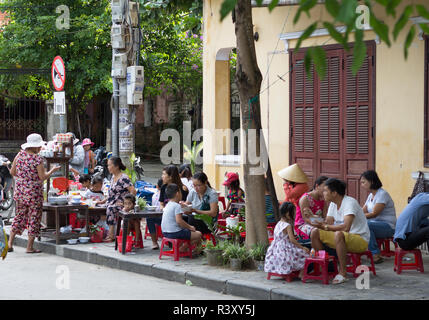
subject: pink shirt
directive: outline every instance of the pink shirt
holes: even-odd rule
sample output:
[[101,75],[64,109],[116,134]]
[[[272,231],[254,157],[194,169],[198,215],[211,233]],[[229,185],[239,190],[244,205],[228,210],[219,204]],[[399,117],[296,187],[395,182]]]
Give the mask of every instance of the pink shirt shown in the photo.
[[[313,214],[322,217],[324,205],[325,201],[323,199],[321,200],[315,200],[312,196],[305,192],[299,200],[304,197],[307,197],[310,207],[309,207]],[[302,234],[298,227],[306,223],[302,216],[301,210],[299,206],[299,201],[296,207],[295,223],[294,228],[296,233],[300,235]]]

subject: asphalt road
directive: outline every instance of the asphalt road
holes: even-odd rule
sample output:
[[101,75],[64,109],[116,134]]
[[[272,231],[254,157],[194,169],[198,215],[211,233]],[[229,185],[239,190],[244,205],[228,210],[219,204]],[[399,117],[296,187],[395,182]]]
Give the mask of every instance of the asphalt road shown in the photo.
[[14,246],[14,253],[9,253],[5,260],[0,260],[0,300],[38,299],[43,300],[75,300],[88,299],[105,300],[109,299],[120,300],[124,299],[129,300],[139,299],[150,300],[243,300],[243,298],[224,294],[188,285],[133,273],[90,264],[43,253],[39,254],[26,254],[24,248]]

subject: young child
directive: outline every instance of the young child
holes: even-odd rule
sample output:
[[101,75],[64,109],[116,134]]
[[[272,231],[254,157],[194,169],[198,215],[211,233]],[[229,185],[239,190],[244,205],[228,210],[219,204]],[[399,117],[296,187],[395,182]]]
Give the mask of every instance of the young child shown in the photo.
[[82,188],[81,191],[86,191],[90,189],[91,185],[91,179],[90,175],[83,175],[79,177],[78,181],[82,184]]
[[293,230],[295,211],[295,206],[290,202],[283,202],[280,208],[280,215],[281,219],[277,224],[274,230],[274,239],[267,251],[266,256],[264,270],[266,272],[281,274],[289,274],[295,271],[299,271],[299,277],[301,278],[304,270],[305,260],[309,255],[309,249],[299,244],[295,237]]
[[[170,183],[166,188],[166,195],[169,201],[163,211],[161,226],[162,232],[165,237],[175,239],[180,239],[191,240],[191,245],[193,246],[198,244],[201,240],[202,235],[200,231],[196,231],[195,227],[190,225],[183,220],[182,215],[183,211],[179,203],[182,199],[182,196],[179,190],[179,188],[176,184]],[[187,247],[184,243],[179,249],[180,253],[186,251]]]
[[[99,176],[94,176],[91,181],[91,186],[84,194],[83,198],[87,199],[91,199],[95,202],[104,200],[104,194],[102,190],[103,186],[103,178]],[[82,177],[86,177],[88,175],[86,175]]]
[[228,202],[226,210],[222,214],[223,218],[225,218],[231,214],[235,215],[238,214],[239,208],[231,208],[231,203],[244,203],[244,197],[245,199],[244,191],[240,188],[240,184],[239,177],[237,173],[230,172],[225,175],[226,179],[222,185],[227,186],[228,192],[227,196]]
[[[136,201],[136,197],[132,194],[126,194],[124,197],[124,206],[122,211],[123,211],[130,214],[134,214],[134,210]],[[132,231],[135,231],[135,236],[136,242],[138,242],[141,236],[140,221],[142,219],[130,219],[129,222],[128,231],[129,229],[129,234],[130,236]]]
[[158,210],[159,208],[160,210],[160,204],[159,199],[160,195],[160,191],[163,184],[163,180],[160,178],[157,182],[156,189],[157,187],[157,192],[154,193],[152,197],[152,206],[156,206]]

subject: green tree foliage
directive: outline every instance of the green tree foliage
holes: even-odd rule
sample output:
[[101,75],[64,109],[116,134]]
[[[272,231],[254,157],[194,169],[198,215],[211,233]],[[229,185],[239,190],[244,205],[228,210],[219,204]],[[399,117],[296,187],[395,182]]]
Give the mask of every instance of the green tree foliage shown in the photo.
[[[295,51],[299,49],[303,41],[311,36],[314,30],[318,28],[326,28],[333,39],[342,45],[346,50],[350,50],[348,43],[354,42],[352,71],[355,75],[362,65],[366,52],[366,47],[363,37],[363,31],[356,22],[362,17],[363,12],[358,7],[358,5],[365,5],[369,10],[369,25],[373,30],[388,47],[392,45],[391,38],[396,41],[401,31],[406,33],[404,44],[404,56],[406,60],[408,56],[408,50],[416,34],[416,26],[408,23],[409,18],[417,14],[426,19],[429,19],[429,11],[427,5],[414,4],[414,2],[408,5],[399,13],[398,6],[404,1],[400,0],[377,0],[373,1],[367,0],[362,1],[354,0],[326,0],[318,6],[324,6],[329,15],[323,19],[319,19],[319,15],[317,12],[317,18],[312,21],[298,40]],[[324,50],[319,46],[307,51],[304,61],[308,75],[313,62],[319,77],[324,78],[326,67],[326,62]],[[310,18],[312,9],[316,10],[315,7],[321,1],[315,0],[300,0],[296,14],[293,21],[295,25],[301,18],[303,12]],[[221,11],[221,19],[224,19],[235,7],[237,0],[223,0]],[[390,16],[396,20],[393,29],[384,23],[383,19]],[[271,0],[268,6],[268,10],[272,11],[278,4],[279,0]],[[425,24],[418,24],[425,34],[429,34],[429,26]],[[345,27],[345,33],[338,32],[335,27],[340,25]],[[381,13],[377,16],[375,12],[377,7],[382,7]],[[256,0],[257,5],[261,6],[264,0]]]
[[[50,70],[53,58],[59,54],[65,62],[66,72],[66,81],[64,89],[67,97],[73,107],[83,107],[93,97],[112,90],[110,74],[111,64],[110,32],[111,14],[109,0],[65,0],[60,3],[68,6],[70,15],[70,29],[57,29],[56,22],[62,13],[55,13],[59,1],[49,0],[39,1],[15,0],[4,0],[0,5],[0,10],[6,13],[9,21],[1,27],[0,38],[0,68],[11,68],[26,69],[30,68]],[[46,99],[53,98],[53,87],[50,74],[36,74],[19,75],[13,74],[0,76],[0,91],[13,96],[36,96]]]
[[178,95],[183,94],[192,97],[201,96],[202,90],[202,38],[201,33],[202,5],[201,1],[140,0],[141,23],[143,35],[141,61],[145,68],[145,76],[148,80],[145,84],[145,94],[155,96],[166,90],[170,93]]

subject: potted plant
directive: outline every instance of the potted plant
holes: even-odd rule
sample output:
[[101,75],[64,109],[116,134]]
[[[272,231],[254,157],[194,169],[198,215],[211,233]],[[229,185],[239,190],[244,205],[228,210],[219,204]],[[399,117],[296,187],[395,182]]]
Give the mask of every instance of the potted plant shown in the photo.
[[249,253],[246,247],[241,245],[237,243],[231,243],[226,246],[223,255],[230,262],[230,266],[232,270],[238,271],[242,269],[243,262],[247,260],[249,257]]
[[90,238],[91,242],[98,243],[102,242],[103,238],[103,236],[104,228],[98,225],[90,224],[88,229],[89,229]]
[[144,211],[147,205],[147,202],[145,198],[141,197],[137,198],[137,204],[140,210],[143,211]]
[[204,251],[207,257],[208,263],[211,266],[218,266],[222,265],[223,242],[218,242],[215,247],[212,242],[213,241],[209,240],[205,242],[205,246]]
[[266,253],[268,246],[267,244],[260,243],[256,243],[258,244],[253,245],[249,252],[252,259],[257,270],[259,271],[263,271],[264,269],[264,262]]

